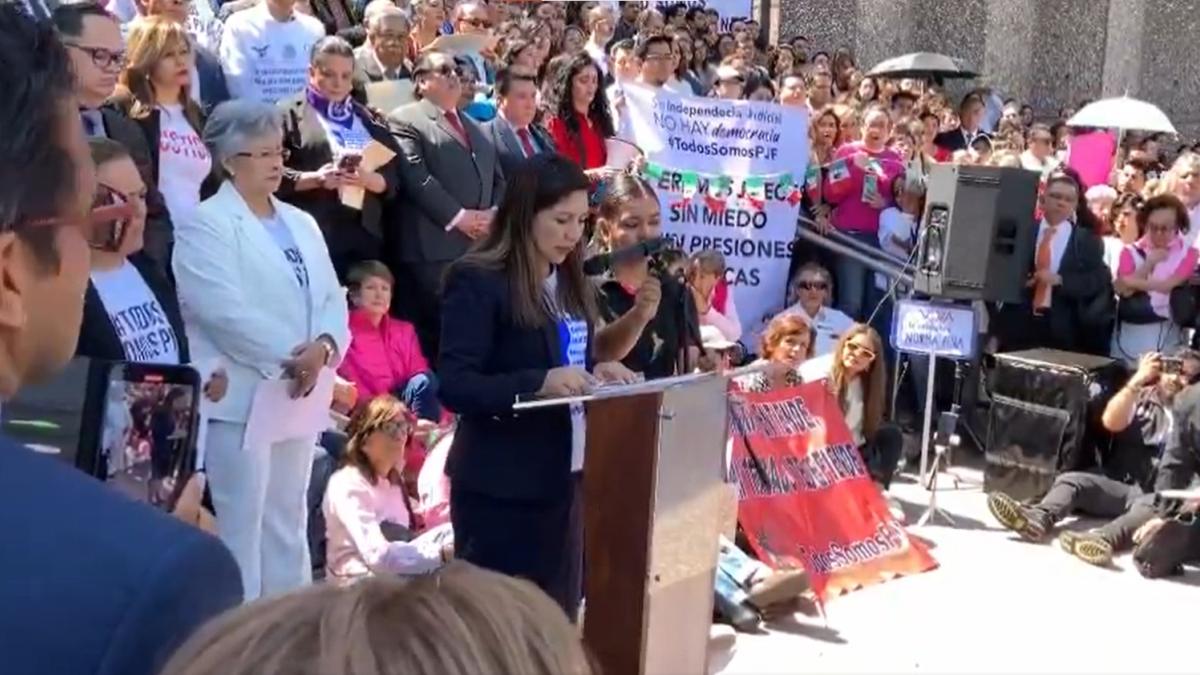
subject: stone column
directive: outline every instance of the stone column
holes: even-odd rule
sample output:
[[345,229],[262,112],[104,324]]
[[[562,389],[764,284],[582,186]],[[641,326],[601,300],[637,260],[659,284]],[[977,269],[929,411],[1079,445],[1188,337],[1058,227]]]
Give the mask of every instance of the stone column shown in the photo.
[[909,3],[892,0],[858,0],[857,15],[858,19],[854,51],[857,64],[863,72],[867,72],[880,61],[914,51],[913,40],[914,16]]
[[781,3],[779,36],[782,41],[798,35],[806,36],[810,42],[812,51],[828,51],[831,55],[838,46],[855,46],[857,14],[855,2],[846,0],[775,0]]
[[[1033,19],[1036,40],[1031,67],[1033,81],[1029,101],[1042,116],[1055,115],[1060,107],[1075,105],[1085,98],[1096,98],[1100,95],[1106,55],[1109,1],[1081,2],[1074,0],[1042,0]],[[1121,3],[1141,0],[1111,0]]]
[[984,53],[981,62],[973,64],[979,71],[981,84],[993,87],[1007,97],[1012,97],[1024,101],[1030,97],[1033,82],[1032,64],[1036,33],[1035,22],[1038,0],[1004,0],[987,2]]

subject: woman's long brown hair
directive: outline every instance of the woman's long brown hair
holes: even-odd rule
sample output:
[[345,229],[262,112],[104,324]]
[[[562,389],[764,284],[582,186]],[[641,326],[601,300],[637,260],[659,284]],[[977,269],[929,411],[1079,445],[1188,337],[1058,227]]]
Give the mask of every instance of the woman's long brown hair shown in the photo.
[[372,435],[382,430],[383,426],[391,422],[395,422],[406,425],[411,429],[414,423],[413,417],[405,405],[391,395],[382,395],[375,398],[357,408],[346,428],[348,438],[341,464],[356,467],[370,483],[375,484],[382,478],[397,486],[403,485],[399,468],[394,468],[385,476],[379,476],[366,453],[366,445]]
[[[181,24],[159,16],[149,16],[133,22],[127,39],[127,64],[120,74],[114,99],[127,110],[128,115],[134,119],[144,119],[156,108],[157,100],[154,86],[151,80],[154,68],[172,50],[182,46],[191,52],[191,44],[185,29]],[[179,100],[187,120],[199,134],[203,127],[201,110],[196,102],[192,100],[187,87],[181,87]]]
[[[577,165],[558,154],[548,153],[526,160],[511,176],[493,226],[485,238],[454,265],[471,265],[503,272],[508,280],[514,324],[526,328],[539,328],[553,321],[552,313],[545,300],[544,280],[537,266],[533,227],[535,217],[573,193],[588,190],[588,179]],[[558,267],[557,304],[562,311],[593,324],[598,320],[596,290],[583,273],[584,237]]]
[[847,330],[838,341],[833,352],[833,362],[830,375],[830,386],[843,410],[845,409],[847,395],[851,381],[843,364],[842,356],[847,344],[856,336],[864,334],[868,336],[875,356],[867,371],[861,375],[864,405],[863,420],[863,437],[869,441],[881,425],[884,415],[886,388],[886,375],[882,349],[882,342],[877,332],[867,324],[856,323]]

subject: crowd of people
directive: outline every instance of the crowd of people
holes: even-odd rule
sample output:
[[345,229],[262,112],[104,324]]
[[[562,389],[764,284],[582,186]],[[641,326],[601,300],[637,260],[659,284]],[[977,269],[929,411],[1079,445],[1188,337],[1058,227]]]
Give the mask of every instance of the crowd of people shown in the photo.
[[[905,453],[902,430],[888,412],[890,350],[882,307],[895,283],[857,260],[795,243],[785,306],[752,345],[720,252],[701,250],[616,259],[599,278],[584,274],[584,258],[663,237],[659,197],[639,158],[614,167],[607,141],[633,138],[624,93],[629,86],[806,108],[811,146],[801,209],[818,232],[838,231],[907,265],[920,232],[924,173],[936,162],[1017,167],[1042,174],[1037,247],[1025,303],[991,308],[993,350],[1045,346],[1112,355],[1141,366],[1104,421],[1114,434],[1135,427],[1173,486],[1192,478],[1196,439],[1169,443],[1161,420],[1200,376],[1200,360],[1190,351],[1168,376],[1163,357],[1191,340],[1196,317],[1185,298],[1198,260],[1191,223],[1200,215],[1200,155],[1185,146],[1168,158],[1161,136],[1136,138],[1122,152],[1110,185],[1087,185],[1064,162],[1070,109],[1047,127],[1029,107],[979,89],[952,106],[944,89],[921,81],[866,78],[848,50],[814,51],[803,36],[770,45],[759,23],[680,3],[285,0],[20,1],[0,4],[5,100],[0,103],[0,327],[13,338],[0,380],[4,397],[54,370],[66,356],[195,366],[203,379],[204,469],[175,509],[184,520],[211,525],[222,542],[128,506],[3,447],[0,476],[33,475],[85,496],[71,502],[123,523],[103,560],[124,560],[141,544],[173,552],[127,569],[132,610],[106,596],[85,603],[87,619],[121,630],[91,637],[88,648],[56,654],[55,672],[153,673],[196,628],[221,611],[262,598],[202,628],[166,668],[179,673],[286,672],[301,660],[333,673],[352,660],[390,658],[395,646],[376,639],[390,630],[417,672],[589,672],[570,625],[581,613],[584,560],[582,486],[587,417],[581,405],[513,412],[517,399],[578,396],[602,384],[661,378],[758,360],[759,370],[734,382],[749,392],[827,381],[871,477],[885,496]],[[1119,520],[1063,544],[1095,563],[1165,527],[1149,488],[1066,473],[1037,507],[993,494],[992,509],[1006,526],[1038,540],[1073,509]],[[714,591],[719,615],[749,631],[765,617],[812,606],[804,570],[771,570],[722,536]],[[315,395],[330,409],[330,433],[268,442],[248,432],[258,385],[288,379],[298,409]],[[34,619],[8,633],[29,637],[15,672],[46,670],[44,624]],[[372,93],[380,82],[408,82],[415,100],[392,110],[378,110]],[[66,574],[61,603],[89,582],[73,571],[21,562],[11,571],[29,577]],[[365,642],[332,650],[315,632],[332,624]],[[53,511],[47,523],[79,534],[69,512]],[[558,605],[525,586],[492,573],[528,579]]]

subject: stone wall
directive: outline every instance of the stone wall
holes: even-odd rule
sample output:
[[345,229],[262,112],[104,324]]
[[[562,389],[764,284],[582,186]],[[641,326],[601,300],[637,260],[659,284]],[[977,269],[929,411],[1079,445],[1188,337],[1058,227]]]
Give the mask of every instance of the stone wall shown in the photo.
[[1200,132],[1200,0],[780,0],[777,33],[783,39],[799,34],[809,37],[814,50],[850,46],[864,70],[886,57],[914,51],[935,51],[964,59],[982,73],[980,81],[1033,105],[1041,118],[1054,116],[1061,107],[1089,99],[1127,94],[1160,105],[1185,136],[1194,139]]

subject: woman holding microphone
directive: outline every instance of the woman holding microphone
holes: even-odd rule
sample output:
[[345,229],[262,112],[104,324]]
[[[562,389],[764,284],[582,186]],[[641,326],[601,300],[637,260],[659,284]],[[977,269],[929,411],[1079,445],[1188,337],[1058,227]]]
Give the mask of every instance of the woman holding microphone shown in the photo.
[[[205,143],[226,179],[215,196],[204,201],[177,227],[173,266],[193,357],[200,361],[217,357],[228,365],[228,394],[210,410],[206,441],[206,464],[220,536],[240,564],[246,600],[288,591],[312,581],[307,539],[307,490],[316,437],[301,437],[257,445],[245,436],[256,389],[270,380],[289,379],[294,400],[311,395],[323,368],[336,367],[349,341],[346,294],[338,284],[321,231],[310,215],[273,197],[284,175],[281,112],[271,105],[235,99],[216,107],[205,129]],[[331,393],[313,404],[328,409]]]
[[456,555],[474,564],[533,581],[556,600],[573,621],[581,598],[582,544],[581,479],[586,421],[582,405],[565,405],[520,412],[511,409],[519,399],[584,395],[599,381],[634,381],[635,375],[617,363],[592,364],[592,339],[597,319],[597,296],[582,271],[583,235],[588,213],[588,180],[576,163],[557,154],[543,154],[529,160],[514,174],[492,230],[479,246],[450,267],[445,279],[439,376],[442,402],[461,416],[445,467],[451,486],[451,515],[456,541]]

